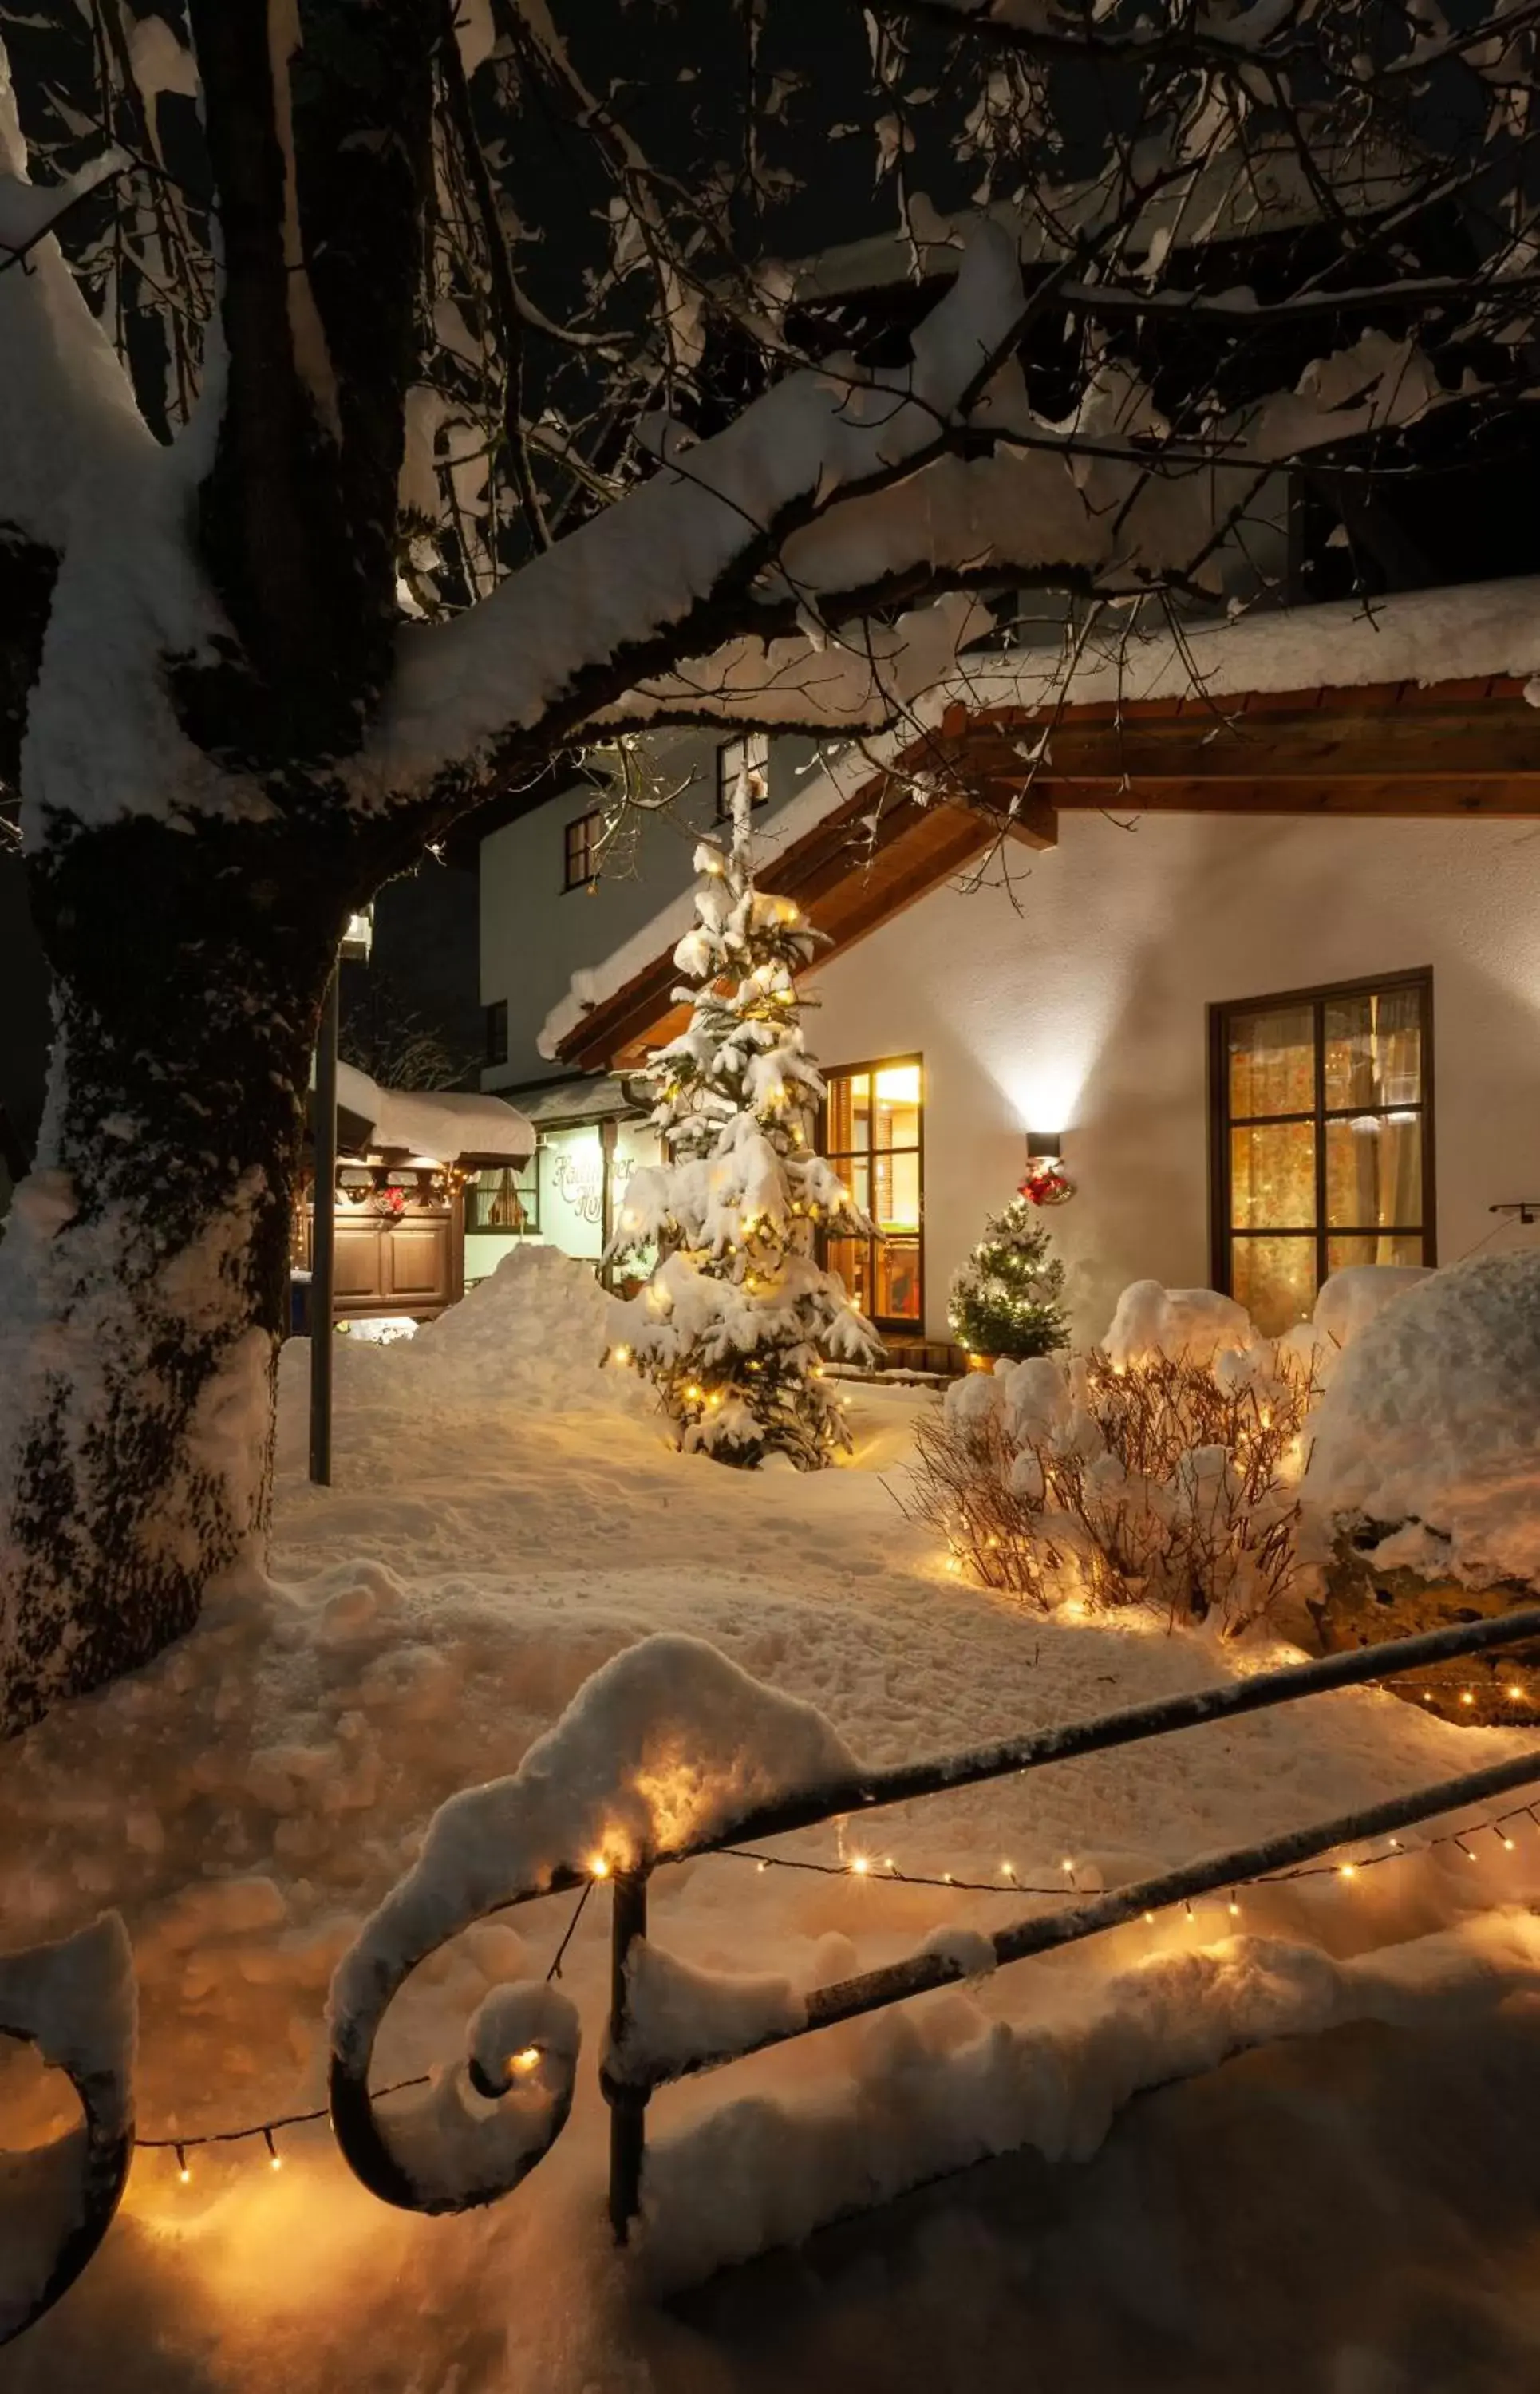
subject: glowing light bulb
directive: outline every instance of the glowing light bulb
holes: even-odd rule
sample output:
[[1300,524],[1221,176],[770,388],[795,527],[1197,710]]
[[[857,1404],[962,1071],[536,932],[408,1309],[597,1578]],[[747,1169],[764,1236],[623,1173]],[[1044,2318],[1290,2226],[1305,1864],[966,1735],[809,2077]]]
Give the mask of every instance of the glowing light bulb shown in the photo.
[[617,1364],[624,1365],[629,1362],[632,1351],[628,1345],[619,1345],[612,1350],[611,1361]]
[[541,2057],[538,2047],[531,2045],[513,2055],[510,2060],[510,2068],[519,2074],[527,2075],[537,2067]]
[[592,1857],[589,1865],[590,1873],[593,1878],[602,1880],[610,1874],[610,1864],[606,1857],[601,1854]]
[[1460,1702],[1466,1705],[1472,1705],[1474,1702],[1474,1696],[1471,1690],[1466,1690],[1461,1691]]
[[1000,1863],[1001,1874],[1007,1879],[1014,1879],[1016,1874],[1013,1864],[1007,1859]]
[[1069,1858],[1063,1858],[1060,1866],[1063,1873],[1073,1875],[1074,1867],[1073,1861]]
[[1338,1873],[1339,1876],[1346,1880],[1354,1878],[1357,1874],[1355,1865],[1349,1862],[1340,1865]]
[[1507,1687],[1506,1692],[1510,1699],[1516,1701],[1522,1701],[1525,1692],[1521,1686],[1515,1684]]
[[1505,1835],[1503,1835],[1501,1841],[1505,1850],[1511,1851],[1515,1850],[1514,1839]]
[[1146,1910],[1142,1915],[1145,1925],[1154,1925],[1156,1914],[1152,1911]]
[[849,1872],[856,1876],[864,1876],[869,1873],[870,1865],[868,1858],[863,1855],[855,1855],[851,1860],[849,1865]]

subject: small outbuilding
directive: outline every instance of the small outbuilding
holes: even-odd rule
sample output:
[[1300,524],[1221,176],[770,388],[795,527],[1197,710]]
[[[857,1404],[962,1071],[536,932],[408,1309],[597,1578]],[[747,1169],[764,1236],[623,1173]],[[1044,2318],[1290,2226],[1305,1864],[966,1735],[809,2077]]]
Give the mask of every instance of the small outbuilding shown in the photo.
[[[465,1289],[466,1188],[482,1172],[504,1172],[511,1182],[527,1165],[535,1150],[536,1133],[523,1113],[495,1096],[473,1093],[386,1090],[358,1067],[337,1063],[337,1163],[335,1195],[335,1316],[340,1322],[398,1315],[417,1322],[430,1320],[460,1298]],[[301,1286],[310,1272],[313,1220],[309,1176],[296,1206],[292,1258]]]

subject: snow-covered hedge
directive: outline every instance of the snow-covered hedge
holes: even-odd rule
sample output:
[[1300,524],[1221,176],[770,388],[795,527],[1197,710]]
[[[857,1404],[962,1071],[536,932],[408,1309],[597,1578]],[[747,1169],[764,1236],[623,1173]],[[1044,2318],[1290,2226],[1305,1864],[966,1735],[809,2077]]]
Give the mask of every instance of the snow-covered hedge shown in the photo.
[[1305,1493],[1312,1509],[1327,1520],[1357,1518],[1398,1531],[1394,1546],[1381,1546],[1379,1559],[1478,1585],[1500,1578],[1540,1580],[1540,1253],[1531,1249],[1451,1268],[1402,1291],[1353,1335],[1315,1413]]

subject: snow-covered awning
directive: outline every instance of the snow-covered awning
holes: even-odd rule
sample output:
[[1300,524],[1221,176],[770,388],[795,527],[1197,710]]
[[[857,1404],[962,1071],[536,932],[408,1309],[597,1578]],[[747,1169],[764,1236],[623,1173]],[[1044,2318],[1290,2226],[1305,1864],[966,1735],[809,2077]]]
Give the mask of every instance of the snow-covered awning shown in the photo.
[[624,1076],[608,1074],[586,1074],[520,1091],[522,1111],[536,1130],[572,1127],[643,1115],[649,1107],[633,1097]]
[[337,1067],[338,1115],[343,1126],[341,1144],[349,1149],[428,1159],[439,1164],[523,1164],[535,1150],[535,1133],[525,1115],[498,1097],[475,1093],[407,1091],[384,1089],[361,1069],[339,1060]]

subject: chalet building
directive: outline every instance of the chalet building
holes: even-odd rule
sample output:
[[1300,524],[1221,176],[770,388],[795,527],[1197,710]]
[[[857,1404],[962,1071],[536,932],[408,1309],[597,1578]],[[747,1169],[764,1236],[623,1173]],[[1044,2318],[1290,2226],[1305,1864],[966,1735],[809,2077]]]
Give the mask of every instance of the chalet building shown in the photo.
[[[1058,1153],[1075,1193],[1050,1217],[1081,1334],[1098,1335],[1122,1285],[1139,1277],[1231,1290],[1270,1332],[1308,1315],[1322,1279],[1345,1264],[1443,1263],[1534,1233],[1518,1211],[1540,1191],[1540,581],[1515,578],[1276,612],[1086,653],[1065,686],[1057,644],[971,655],[889,741],[834,754],[780,739],[767,752],[762,886],[797,897],[830,940],[807,980],[809,1041],[829,1080],[824,1141],[876,1223],[875,1237],[832,1258],[897,1349],[946,1341],[948,1281],[1033,1154]],[[482,980],[494,1045],[482,1083],[508,1092],[540,1132],[525,1222],[467,1231],[467,1276],[514,1236],[540,1236],[597,1258],[617,1187],[651,1144],[627,1076],[683,1020],[670,951],[691,919],[691,836],[732,784],[743,751],[692,732],[666,745],[678,817],[647,822],[647,857],[615,878],[590,869],[601,816],[592,793],[575,794],[497,832],[482,848]]]

